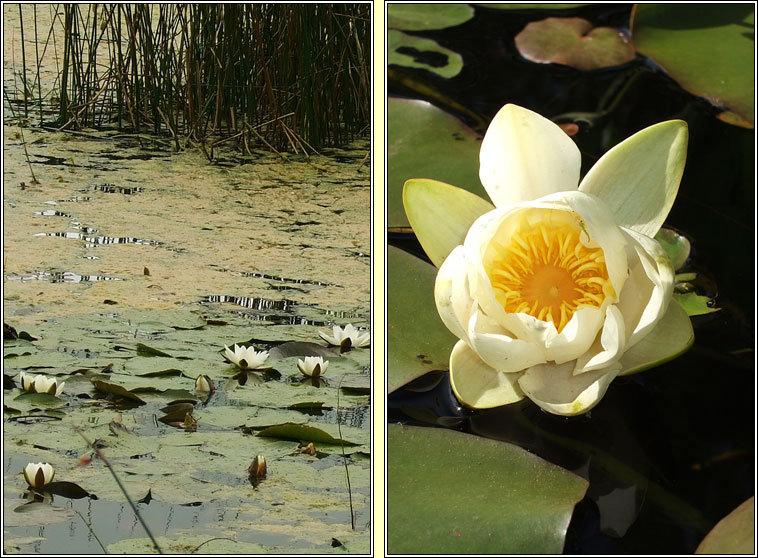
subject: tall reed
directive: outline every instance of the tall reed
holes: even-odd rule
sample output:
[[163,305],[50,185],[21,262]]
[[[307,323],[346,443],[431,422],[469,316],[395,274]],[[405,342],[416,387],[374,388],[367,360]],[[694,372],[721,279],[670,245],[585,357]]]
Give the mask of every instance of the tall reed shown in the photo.
[[[370,3],[338,4],[65,4],[56,6],[51,37],[63,35],[63,58],[55,84],[58,107],[56,126],[65,129],[90,127],[170,134],[177,142],[214,143],[236,141],[245,152],[262,143],[276,150],[307,151],[321,147],[343,145],[368,129],[370,121]],[[39,104],[44,98],[38,82]]]

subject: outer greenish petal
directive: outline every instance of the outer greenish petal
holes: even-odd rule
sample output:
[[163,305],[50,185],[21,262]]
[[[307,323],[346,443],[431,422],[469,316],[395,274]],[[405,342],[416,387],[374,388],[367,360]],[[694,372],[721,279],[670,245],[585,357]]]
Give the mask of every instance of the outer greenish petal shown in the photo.
[[406,182],[403,191],[403,201],[408,219],[420,243],[435,266],[439,267],[451,251],[458,245],[463,244],[467,232],[473,222],[483,214],[494,209],[489,202],[463,189],[438,181],[427,179],[411,179]]
[[450,358],[450,377],[452,388],[456,396],[461,402],[470,407],[481,409],[501,406],[521,400],[524,396],[517,383],[520,373],[508,374],[496,371],[481,360],[468,346],[465,342],[460,341],[455,345]]
[[482,142],[480,153],[480,180],[495,205],[501,207],[524,201],[530,201],[552,193],[576,189],[579,182],[581,155],[573,140],[556,124],[536,113],[515,105],[507,104],[499,111],[491,123]]
[[605,393],[609,384],[617,375],[620,367],[616,365],[602,370],[591,371],[577,375],[573,375],[575,364],[573,361],[561,365],[549,364],[541,364],[527,370],[520,378],[518,382],[520,387],[529,398],[542,408],[553,414],[571,416],[583,413],[589,410],[598,403]]
[[582,181],[579,190],[599,196],[610,207],[620,225],[652,237],[657,233],[674,203],[685,164],[688,138],[687,124],[679,119],[653,125],[635,134],[609,150],[590,170]]
[[622,369],[621,375],[627,375],[643,371],[668,361],[680,355],[690,348],[694,342],[694,334],[689,317],[679,304],[670,303],[663,317],[656,325],[650,333],[634,346],[624,353],[621,359]]

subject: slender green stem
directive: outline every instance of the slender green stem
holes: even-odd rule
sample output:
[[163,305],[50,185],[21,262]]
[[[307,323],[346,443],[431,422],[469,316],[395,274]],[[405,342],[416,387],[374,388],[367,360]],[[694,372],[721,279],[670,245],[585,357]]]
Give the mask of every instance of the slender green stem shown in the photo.
[[75,429],[95,453],[98,458],[106,465],[121,491],[124,495],[126,499],[143,528],[145,530],[156,550],[159,554],[163,554],[161,549],[149,528],[145,522],[136,506],[126,491],[112,466],[96,445],[91,442],[77,426]]
[[336,415],[339,435],[341,443],[341,449],[346,476],[349,500],[351,523],[351,528],[355,531],[355,516],[353,507],[351,486],[349,470],[347,461],[347,457],[344,450],[344,441],[341,432],[341,421],[339,413],[339,399],[341,384],[344,378],[344,374],[340,379],[340,381],[337,387],[337,396]]

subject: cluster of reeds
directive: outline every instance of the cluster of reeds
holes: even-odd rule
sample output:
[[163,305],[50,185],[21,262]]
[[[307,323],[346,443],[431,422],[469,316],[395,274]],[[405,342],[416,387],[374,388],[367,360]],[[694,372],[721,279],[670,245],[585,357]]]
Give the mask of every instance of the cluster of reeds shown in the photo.
[[[41,120],[43,100],[56,100],[56,127],[65,129],[114,127],[138,132],[169,133],[178,144],[187,141],[202,144],[235,141],[248,153],[254,144],[264,144],[275,150],[307,151],[313,147],[342,145],[367,130],[370,122],[370,4],[67,4],[55,5],[50,30],[37,29],[37,5],[19,5],[22,31],[22,92],[25,114],[29,117],[29,104],[39,105]],[[43,93],[38,68],[47,49],[57,51],[59,64],[52,94]],[[24,10],[34,10],[34,38],[28,30],[24,38]],[[29,46],[34,40],[36,68],[32,65]]]

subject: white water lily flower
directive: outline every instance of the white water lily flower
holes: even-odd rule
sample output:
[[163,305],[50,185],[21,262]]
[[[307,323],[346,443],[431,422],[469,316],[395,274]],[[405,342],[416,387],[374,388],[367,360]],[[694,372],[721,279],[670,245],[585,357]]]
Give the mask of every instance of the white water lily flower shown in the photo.
[[52,482],[55,472],[52,466],[47,463],[30,463],[24,468],[23,472],[25,479],[29,486],[33,488],[39,488]]
[[328,369],[329,361],[324,361],[323,357],[317,356],[307,356],[304,360],[298,359],[297,364],[298,369],[305,375],[311,377],[318,377]]
[[242,370],[261,368],[269,355],[268,351],[256,351],[253,346],[248,347],[240,346],[234,344],[234,352],[225,345],[225,356],[227,360],[237,365]]
[[[333,331],[332,335],[323,332],[319,332],[320,337],[331,345],[338,346],[348,349],[351,348],[361,348],[370,345],[370,332],[362,332],[356,328],[350,323],[343,328],[339,326],[333,326]],[[347,340],[351,343],[347,346]]]
[[577,415],[596,405],[616,375],[640,371],[646,352],[654,351],[657,335],[640,345],[659,324],[689,328],[689,344],[692,330],[686,315],[672,299],[674,271],[663,248],[653,239],[673,205],[686,157],[687,127],[683,121],[669,121],[648,127],[606,152],[580,183],[580,152],[569,136],[550,120],[519,106],[507,105],[498,112],[483,140],[480,155],[480,179],[496,207],[473,221],[463,243],[452,250],[439,268],[435,286],[435,301],[442,321],[459,339],[450,356],[451,385],[458,399],[472,408],[488,408],[516,402],[526,396],[548,412],[561,415]]
[[65,382],[58,384],[57,379],[49,378],[42,375],[32,376],[21,372],[19,378],[21,382],[23,390],[32,393],[47,393],[57,396],[61,394],[64,388]]

